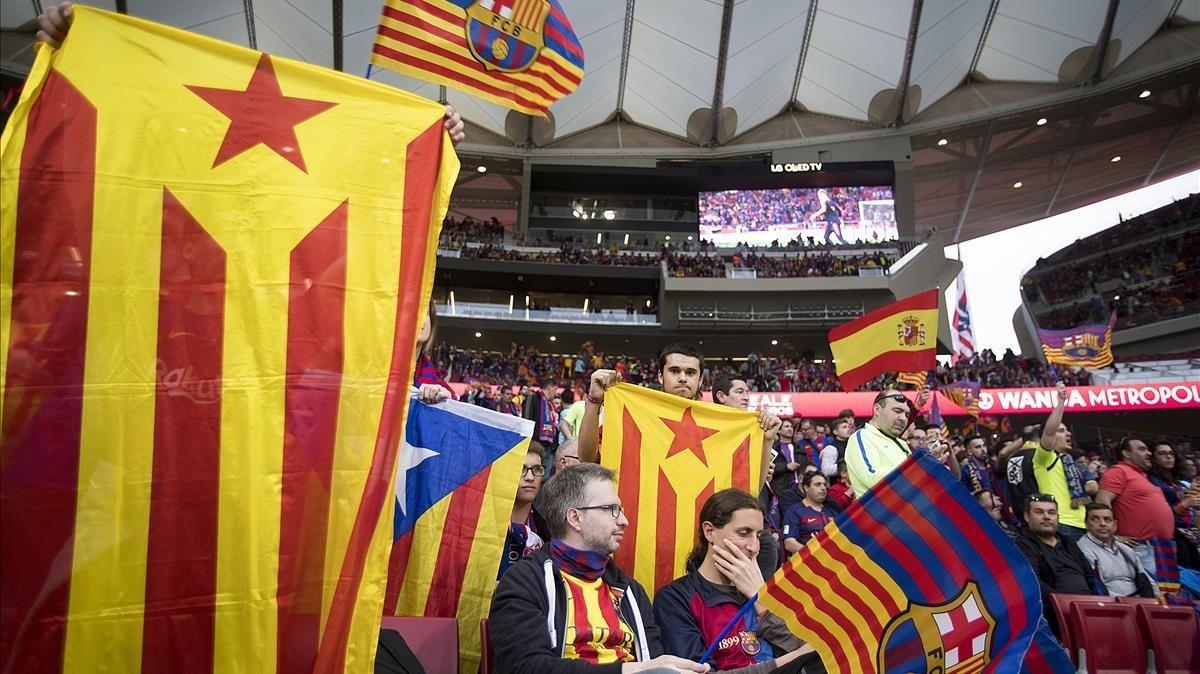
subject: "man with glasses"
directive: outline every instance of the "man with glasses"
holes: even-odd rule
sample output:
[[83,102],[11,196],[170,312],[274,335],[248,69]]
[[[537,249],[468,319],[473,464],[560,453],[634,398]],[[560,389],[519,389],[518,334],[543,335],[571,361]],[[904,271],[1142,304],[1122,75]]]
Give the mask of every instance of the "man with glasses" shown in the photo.
[[500,566],[498,577],[502,576],[512,564],[540,549],[544,543],[545,526],[538,515],[534,505],[539,493],[545,471],[543,464],[543,449],[537,441],[531,441],[524,462],[507,534],[504,554]]
[[1046,616],[1056,634],[1060,634],[1049,595],[1053,593],[1094,595],[1092,570],[1086,558],[1078,546],[1071,538],[1060,535],[1058,507],[1054,495],[1036,492],[1025,502],[1024,517],[1027,526],[1015,540],[1017,546],[1029,562],[1039,579]]
[[512,674],[574,674],[582,672],[651,672],[658,673],[708,672],[708,666],[664,654],[660,634],[648,597],[641,585],[617,567],[610,556],[620,547],[628,521],[621,505],[612,470],[596,464],[582,463],[561,471],[545,484],[544,515],[551,539],[548,545],[513,565],[500,579],[491,606],[488,626],[496,671]]
[[902,437],[928,399],[930,390],[922,388],[916,405],[898,390],[888,389],[881,392],[875,398],[871,419],[851,436],[845,452],[845,459],[851,485],[855,493],[861,496],[892,470],[900,465],[910,454],[909,447]]

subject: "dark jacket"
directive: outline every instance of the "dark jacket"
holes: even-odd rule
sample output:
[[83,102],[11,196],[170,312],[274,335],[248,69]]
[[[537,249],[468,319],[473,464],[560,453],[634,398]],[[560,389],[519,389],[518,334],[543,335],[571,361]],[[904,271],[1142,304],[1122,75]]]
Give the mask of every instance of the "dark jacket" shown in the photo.
[[[737,613],[746,599],[735,595],[736,590],[722,588],[706,579],[695,570],[660,589],[656,595],[654,611],[663,635],[664,647],[669,654],[698,662],[707,647]],[[723,670],[746,667],[773,659],[803,646],[803,642],[793,635],[783,620],[767,612],[760,621],[752,611],[732,629],[712,656],[716,669]]]
[[1024,529],[1024,522],[1020,514],[1024,509],[1026,500],[1038,491],[1032,457],[1036,448],[1025,448],[1010,455],[1004,465],[1004,482],[1006,489],[1007,503],[1019,525]]
[[[494,654],[495,671],[501,674],[529,674],[620,673],[621,663],[597,665],[580,660],[562,658],[566,620],[565,611],[567,589],[557,567],[551,562],[547,547],[519,561],[506,571],[497,585],[489,615],[489,635]],[[633,632],[638,661],[647,661],[663,653],[660,631],[655,621],[650,600],[639,584],[610,561],[602,577],[608,587],[623,590],[620,606],[622,618]]]
[[[1041,586],[1044,605],[1049,606],[1049,594],[1060,591],[1054,585],[1054,574],[1050,563],[1047,559],[1047,546],[1026,527],[1015,539],[1016,545],[1029,562],[1038,578]],[[1059,544],[1066,552],[1083,578],[1089,586],[1094,587],[1094,575],[1086,558],[1075,542],[1059,535]]]

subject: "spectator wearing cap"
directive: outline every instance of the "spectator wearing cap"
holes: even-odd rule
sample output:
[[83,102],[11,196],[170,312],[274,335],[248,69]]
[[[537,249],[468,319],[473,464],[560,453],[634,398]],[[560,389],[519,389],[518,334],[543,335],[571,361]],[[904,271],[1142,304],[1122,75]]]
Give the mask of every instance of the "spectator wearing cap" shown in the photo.
[[1120,461],[1104,472],[1095,501],[1112,507],[1117,523],[1116,536],[1134,551],[1142,565],[1153,580],[1158,572],[1155,551],[1156,544],[1163,547],[1174,545],[1174,514],[1161,489],[1149,481],[1148,474],[1152,466],[1151,452],[1144,441],[1133,438],[1123,438],[1117,448]]

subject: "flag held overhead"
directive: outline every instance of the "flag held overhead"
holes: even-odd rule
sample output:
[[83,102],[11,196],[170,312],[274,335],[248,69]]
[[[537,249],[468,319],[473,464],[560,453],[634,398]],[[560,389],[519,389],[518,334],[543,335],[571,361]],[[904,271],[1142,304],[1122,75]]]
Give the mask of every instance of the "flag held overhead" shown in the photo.
[[877,375],[892,371],[910,373],[935,369],[938,325],[938,289],[932,289],[895,302],[835,328],[829,332],[830,348],[834,359],[839,380],[844,391],[850,391],[865,383]]
[[0,146],[0,374],[4,432],[0,437],[0,669],[7,671],[369,671],[378,636],[392,518],[391,484],[420,323],[432,288],[437,233],[459,165],[441,127],[445,107],[372,82],[118,14],[75,5],[72,29],[60,49],[41,48]]

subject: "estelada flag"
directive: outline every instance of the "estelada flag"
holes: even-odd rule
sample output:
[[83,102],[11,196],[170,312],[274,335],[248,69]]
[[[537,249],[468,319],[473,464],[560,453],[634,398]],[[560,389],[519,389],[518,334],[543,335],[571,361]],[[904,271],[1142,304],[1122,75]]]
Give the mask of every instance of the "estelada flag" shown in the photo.
[[368,671],[377,645],[392,524],[391,485],[419,327],[431,292],[438,230],[459,165],[442,128],[443,106],[357,78],[128,17],[76,5],[72,29],[61,48],[40,50],[0,147],[0,373],[3,419],[0,453],[0,579],[4,596],[0,642],[4,671]]
[[957,674],[1018,671],[1038,629],[1043,607],[1037,576],[1018,549],[948,469],[923,450],[915,453],[832,521],[766,583],[759,597],[767,608],[784,619],[795,634],[814,646],[831,671],[853,673],[938,671]]
[[844,391],[851,391],[884,372],[916,372],[932,370],[936,367],[936,352],[938,324],[938,289],[932,289],[895,302],[835,328],[829,332],[829,342],[839,380]]
[[698,514],[705,500],[718,490],[735,487],[756,495],[761,487],[763,434],[757,414],[725,406],[689,400],[675,395],[628,384],[618,384],[605,392],[602,464],[617,472],[619,498],[630,519],[621,545],[614,557],[620,567],[640,582],[650,595],[685,572],[684,565],[687,555],[693,549]]
[[530,115],[546,116],[550,104],[576,90],[584,74],[584,50],[558,0],[385,0],[370,63],[416,78],[441,84]]
[[397,467],[393,538],[384,614],[458,618],[460,672],[476,672],[480,658],[480,620],[487,615],[497,578],[523,464],[534,429],[534,422],[454,400],[430,406],[414,399],[409,402],[404,441]]

